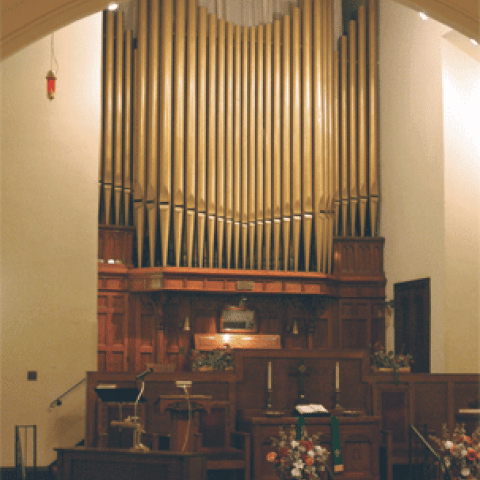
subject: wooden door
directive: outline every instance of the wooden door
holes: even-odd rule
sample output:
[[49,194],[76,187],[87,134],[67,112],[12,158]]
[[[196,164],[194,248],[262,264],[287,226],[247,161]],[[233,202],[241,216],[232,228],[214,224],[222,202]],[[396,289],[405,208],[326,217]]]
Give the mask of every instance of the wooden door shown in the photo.
[[430,373],[430,279],[426,278],[418,280],[398,283],[394,285],[395,299],[395,349],[397,353],[400,353],[403,347],[405,353],[409,353],[413,355],[414,361],[412,368],[412,372],[419,373]]

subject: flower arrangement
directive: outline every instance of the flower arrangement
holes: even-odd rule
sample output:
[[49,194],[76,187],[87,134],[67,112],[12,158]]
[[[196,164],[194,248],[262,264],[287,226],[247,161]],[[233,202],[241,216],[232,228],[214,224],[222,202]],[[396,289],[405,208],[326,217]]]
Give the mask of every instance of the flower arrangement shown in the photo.
[[396,370],[400,368],[409,367],[413,363],[413,359],[412,355],[403,353],[403,349],[400,354],[396,354],[392,351],[387,352],[381,343],[377,341],[373,347],[373,350],[371,355],[372,361],[372,365],[377,368],[391,368]]
[[203,353],[195,349],[193,350],[191,355],[192,361],[192,371],[205,370],[219,370],[221,371],[234,369],[234,357],[233,352],[230,346],[226,344],[225,348]]
[[466,435],[464,424],[456,425],[452,436],[450,437],[447,426],[444,424],[442,428],[442,437],[438,438],[434,436],[430,436],[430,438],[437,448],[440,456],[443,460],[444,464],[441,468],[446,468],[450,472],[452,480],[467,479],[480,479],[480,426],[475,430],[471,437]]
[[271,444],[274,449],[267,454],[267,461],[271,463],[277,474],[282,479],[319,479],[324,478],[324,473],[327,472],[330,478],[333,478],[329,467],[326,462],[330,452],[318,444],[319,437],[315,435],[308,437],[307,432],[303,425],[299,440],[297,437],[296,426],[291,426],[288,434],[284,427],[280,427],[279,437],[271,437]]

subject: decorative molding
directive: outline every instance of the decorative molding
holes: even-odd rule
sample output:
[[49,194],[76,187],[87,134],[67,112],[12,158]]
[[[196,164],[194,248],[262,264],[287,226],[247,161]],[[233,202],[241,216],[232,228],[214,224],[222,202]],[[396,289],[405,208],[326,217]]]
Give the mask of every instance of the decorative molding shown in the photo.
[[[98,290],[127,290],[133,293],[152,292],[190,292],[267,294],[306,295],[329,297],[355,298],[360,297],[384,299],[386,282],[383,270],[383,250],[384,240],[380,238],[371,239],[359,238],[335,238],[334,243],[335,269],[333,274],[311,272],[248,270],[180,267],[165,267],[131,268],[125,263],[107,263],[99,262],[98,271]],[[122,239],[118,239],[117,230],[112,234],[112,229],[102,229],[102,236],[104,243],[113,243],[108,249],[104,246],[104,251],[117,252],[119,258],[132,259],[124,250],[132,245],[132,239],[125,239],[133,233],[129,228],[121,231]],[[117,241],[117,249],[112,247]]]

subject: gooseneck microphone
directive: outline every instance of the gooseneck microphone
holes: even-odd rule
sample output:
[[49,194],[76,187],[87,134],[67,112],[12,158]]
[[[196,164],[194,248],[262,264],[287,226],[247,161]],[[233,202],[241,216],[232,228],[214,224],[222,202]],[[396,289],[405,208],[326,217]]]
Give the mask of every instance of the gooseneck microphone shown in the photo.
[[145,377],[147,375],[152,372],[153,372],[153,368],[150,368],[137,375],[136,378],[137,379],[143,380]]

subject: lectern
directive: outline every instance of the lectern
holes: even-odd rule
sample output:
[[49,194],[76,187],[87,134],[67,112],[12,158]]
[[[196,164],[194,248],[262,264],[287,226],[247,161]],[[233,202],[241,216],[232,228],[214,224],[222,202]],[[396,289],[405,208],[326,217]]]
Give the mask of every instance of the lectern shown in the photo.
[[184,453],[196,451],[195,437],[198,433],[199,419],[199,412],[204,411],[211,412],[211,406],[212,396],[198,395],[192,395],[188,397],[181,395],[161,395],[158,400],[160,412],[170,411],[171,420],[171,426],[170,449],[171,451]]
[[[128,438],[126,443],[123,440],[123,430],[127,428],[130,432],[130,439],[136,433],[131,430],[135,430],[134,419],[131,417],[124,419],[124,407],[128,405],[128,409],[135,417],[134,406],[140,392],[137,388],[117,388],[116,385],[95,387],[95,391],[101,401],[99,405],[100,419],[100,427],[99,431],[100,443],[99,447],[117,447],[122,448],[130,446]],[[118,427],[118,444],[109,440],[109,426]],[[118,417],[110,421],[110,407],[118,407]],[[139,400],[139,404],[142,404],[140,416],[145,420],[145,414],[143,404],[145,403],[145,399],[142,395]]]

